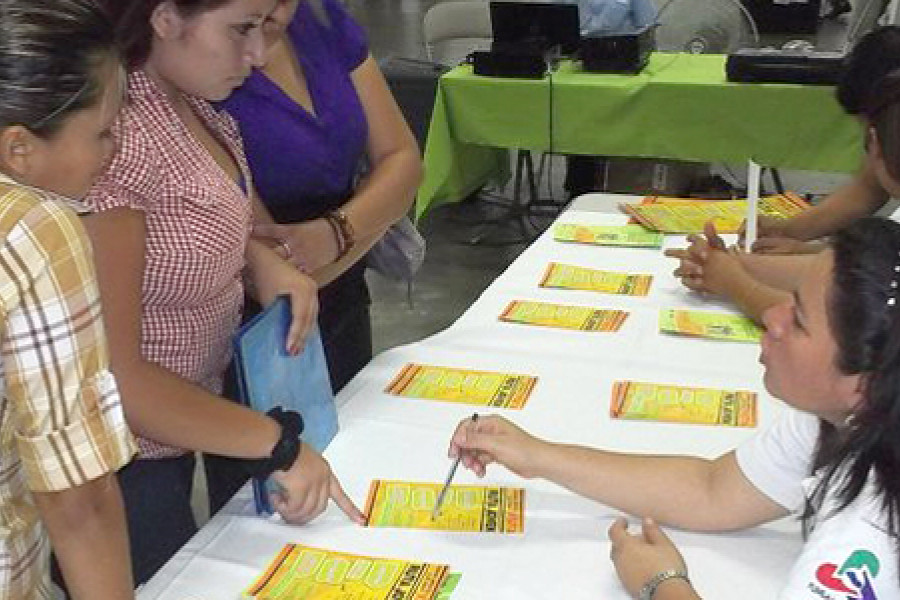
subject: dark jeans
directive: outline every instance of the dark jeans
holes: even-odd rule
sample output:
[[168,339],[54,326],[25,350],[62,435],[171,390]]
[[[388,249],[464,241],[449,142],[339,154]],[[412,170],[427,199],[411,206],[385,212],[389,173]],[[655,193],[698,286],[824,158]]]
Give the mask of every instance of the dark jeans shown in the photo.
[[324,314],[320,320],[321,333],[333,391],[336,395],[372,358],[373,348],[370,309],[368,302],[361,302],[355,305],[343,308],[342,313],[338,318],[329,319],[330,315]]
[[[342,314],[333,316],[327,313],[320,316],[320,326],[332,387],[335,393],[339,392],[371,359],[373,353],[370,314],[368,303],[359,303],[358,305],[344,308]],[[208,486],[210,515],[217,513],[243,485],[248,478],[240,461],[226,457],[207,454],[203,457]],[[238,399],[232,365],[226,374],[223,395],[232,399]]]
[[136,586],[145,583],[196,533],[197,527],[190,505],[195,460],[193,454],[182,457],[156,460],[135,460],[119,472],[119,483],[123,494],[130,541],[132,564]]

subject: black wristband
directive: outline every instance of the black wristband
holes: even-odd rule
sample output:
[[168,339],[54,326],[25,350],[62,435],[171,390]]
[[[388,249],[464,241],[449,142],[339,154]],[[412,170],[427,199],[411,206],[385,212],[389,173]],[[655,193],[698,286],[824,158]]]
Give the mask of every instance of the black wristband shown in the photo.
[[269,457],[261,459],[246,459],[244,462],[249,475],[255,477],[264,478],[269,476],[274,472],[288,470],[294,463],[299,455],[301,447],[301,441],[299,437],[303,430],[304,424],[301,416],[298,412],[284,410],[279,406],[267,412],[270,417],[281,425],[281,436],[274,446]]

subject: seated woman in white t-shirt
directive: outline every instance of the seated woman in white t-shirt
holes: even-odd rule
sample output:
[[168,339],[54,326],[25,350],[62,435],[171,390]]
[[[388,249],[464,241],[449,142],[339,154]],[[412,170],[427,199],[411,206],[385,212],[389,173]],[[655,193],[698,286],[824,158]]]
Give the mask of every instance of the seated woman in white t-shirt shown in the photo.
[[[658,600],[699,599],[688,578],[683,557],[655,523],[702,531],[723,531],[751,527],[791,514],[801,514],[807,541],[779,597],[792,600],[831,598],[900,599],[898,536],[900,512],[900,223],[867,217],[834,236],[831,248],[811,258],[793,297],[765,312],[761,358],[767,391],[792,406],[773,427],[716,460],[676,456],[639,456],[548,442],[534,437],[499,416],[461,422],[451,442],[450,455],[460,455],[464,465],[482,476],[490,463],[499,463],[527,478],[540,477],[628,513],[644,517],[643,532],[631,535],[623,518],[610,527],[613,561],[626,590],[636,598]],[[822,581],[821,565],[839,566]]]

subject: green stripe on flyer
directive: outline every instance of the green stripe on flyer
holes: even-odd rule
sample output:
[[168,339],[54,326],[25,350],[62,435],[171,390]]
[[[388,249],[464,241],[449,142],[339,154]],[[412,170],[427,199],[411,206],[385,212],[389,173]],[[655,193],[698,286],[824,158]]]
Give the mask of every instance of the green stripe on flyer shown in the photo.
[[446,577],[440,589],[435,596],[435,600],[449,600],[452,594],[455,590],[461,577],[461,573],[449,573]]

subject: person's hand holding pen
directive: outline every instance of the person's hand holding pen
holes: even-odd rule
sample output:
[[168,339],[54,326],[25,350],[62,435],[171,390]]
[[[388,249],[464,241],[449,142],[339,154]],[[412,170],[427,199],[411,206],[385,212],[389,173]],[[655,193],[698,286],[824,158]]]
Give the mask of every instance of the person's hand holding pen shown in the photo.
[[[453,461],[451,468],[437,497],[435,505],[431,515],[432,521],[438,518],[440,514],[442,506],[459,465],[461,461],[461,458],[458,454]],[[471,424],[474,426],[477,422],[479,416],[476,412],[471,418]]]
[[485,416],[476,420],[466,419],[459,424],[451,440],[449,454],[450,458],[458,458],[465,467],[475,472],[479,477],[483,477],[487,466],[492,463],[499,463],[520,476],[530,478],[540,475],[542,463],[552,445],[532,436],[504,418],[497,416]]

